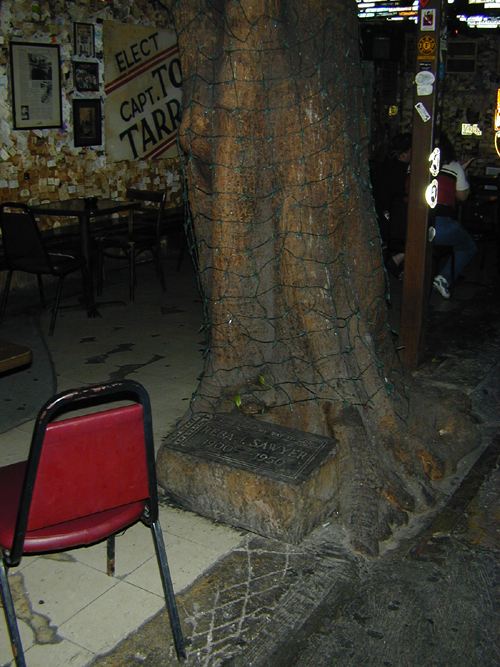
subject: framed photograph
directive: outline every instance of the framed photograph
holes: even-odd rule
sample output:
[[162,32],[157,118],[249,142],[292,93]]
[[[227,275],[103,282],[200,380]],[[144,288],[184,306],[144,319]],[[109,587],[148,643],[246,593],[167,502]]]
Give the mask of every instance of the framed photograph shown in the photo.
[[99,90],[99,77],[98,62],[80,62],[74,61],[73,63],[74,85],[76,90],[80,92],[94,92]]
[[49,44],[18,42],[10,42],[10,57],[14,129],[51,128],[58,128],[62,126],[62,106],[60,60],[59,46],[55,44]]
[[83,23],[74,23],[74,55],[78,57],[89,57],[93,58],[95,56],[94,45],[94,28],[93,24]]
[[102,144],[102,128],[101,103],[99,99],[73,99],[73,111],[74,143],[74,147],[98,146]]

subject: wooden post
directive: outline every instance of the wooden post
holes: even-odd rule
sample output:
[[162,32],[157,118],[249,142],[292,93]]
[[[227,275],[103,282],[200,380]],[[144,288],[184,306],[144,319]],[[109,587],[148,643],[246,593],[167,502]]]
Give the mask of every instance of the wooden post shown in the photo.
[[[432,260],[432,245],[428,239],[428,231],[431,212],[426,200],[426,190],[432,179],[429,169],[429,158],[433,150],[435,128],[440,122],[440,111],[443,89],[443,76],[440,70],[440,35],[443,12],[442,0],[430,0],[420,3],[415,76],[420,75],[419,79],[424,79],[423,85],[419,85],[415,82],[411,169],[408,209],[408,216],[401,318],[399,338],[403,363],[408,368],[415,369],[422,360],[424,351],[428,302],[429,298]],[[431,80],[434,76],[434,83],[425,83],[425,79]],[[432,76],[422,75],[428,71]]]

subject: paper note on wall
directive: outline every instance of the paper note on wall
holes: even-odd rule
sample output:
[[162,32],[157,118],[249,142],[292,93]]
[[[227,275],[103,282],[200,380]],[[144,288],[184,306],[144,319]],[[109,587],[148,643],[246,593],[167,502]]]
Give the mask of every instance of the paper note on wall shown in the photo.
[[148,160],[157,158],[174,157],[178,155],[177,144],[177,131],[181,117],[181,75],[178,44],[174,33],[149,27],[122,24],[112,21],[105,21],[103,25],[103,37],[105,68],[105,141],[107,158],[112,161],[133,160]]

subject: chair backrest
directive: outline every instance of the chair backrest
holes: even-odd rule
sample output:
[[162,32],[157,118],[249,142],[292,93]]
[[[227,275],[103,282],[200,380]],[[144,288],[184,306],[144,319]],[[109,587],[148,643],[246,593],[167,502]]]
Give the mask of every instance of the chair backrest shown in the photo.
[[[147,520],[155,521],[158,515],[155,465],[150,400],[145,388],[133,381],[119,381],[64,392],[45,404],[36,420],[13,544],[10,554],[12,562],[21,555],[26,531],[39,529],[84,517],[139,501],[146,501],[150,515]],[[53,421],[62,411],[75,410],[97,399],[100,403],[92,406],[93,412],[80,416]],[[103,406],[126,398],[129,404],[102,410]]]
[[499,205],[498,178],[474,176],[470,178],[471,194],[467,200],[461,204],[461,222],[475,240],[486,240],[486,236],[490,240],[494,240],[498,234],[499,212]]
[[0,205],[0,224],[2,232],[2,239],[6,264],[8,269],[16,269],[36,273],[53,273],[51,261],[35,219],[28,206],[21,203],[6,202]]
[[[145,209],[140,209],[134,217],[140,224],[150,224],[158,235],[160,233],[163,220],[165,216],[166,198],[166,191],[152,191],[129,188],[125,191],[128,199],[144,202],[147,205]],[[154,208],[147,206],[149,204],[155,204]]]

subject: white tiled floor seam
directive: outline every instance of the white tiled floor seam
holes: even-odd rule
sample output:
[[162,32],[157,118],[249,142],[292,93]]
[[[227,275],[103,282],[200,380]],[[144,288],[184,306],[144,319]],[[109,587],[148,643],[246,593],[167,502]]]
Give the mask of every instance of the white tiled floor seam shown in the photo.
[[[140,267],[135,304],[127,303],[127,285],[123,283],[105,291],[104,299],[125,303],[101,309],[102,318],[87,319],[82,311],[66,309],[59,314],[53,338],[46,339],[56,369],[59,391],[88,383],[111,379],[110,375],[125,367],[131,372],[126,376],[143,383],[151,396],[156,448],[186,410],[202,369],[201,338],[202,311],[194,278],[188,264],[177,274],[166,262],[168,293],[161,292],[152,266]],[[23,587],[34,613],[46,616],[62,641],[55,644],[35,643],[33,631],[22,619],[19,624],[28,667],[85,667],[98,655],[109,651],[127,636],[164,607],[164,599],[150,529],[140,523],[116,538],[116,576],[112,579],[107,576],[105,543],[68,552],[69,560],[41,557],[24,558],[20,566],[11,570],[10,577],[19,572],[23,575]],[[175,593],[188,586],[217,560],[241,542],[242,536],[240,532],[161,502],[160,517]],[[33,425],[31,420],[0,436],[0,461],[2,465],[26,458]],[[0,665],[11,664],[12,654],[5,622],[0,620]],[[42,316],[42,331],[48,331],[49,311]],[[89,359],[103,361],[89,364]]]

